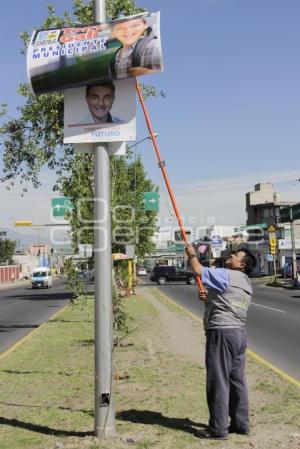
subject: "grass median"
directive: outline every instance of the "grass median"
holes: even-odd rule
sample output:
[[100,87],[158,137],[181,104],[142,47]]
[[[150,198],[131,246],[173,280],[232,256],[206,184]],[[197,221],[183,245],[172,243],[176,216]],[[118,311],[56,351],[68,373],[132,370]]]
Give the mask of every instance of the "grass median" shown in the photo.
[[201,325],[174,308],[166,307],[165,299],[156,294],[142,294],[125,299],[132,320],[131,325],[132,331],[122,342],[122,346],[115,349],[115,359],[119,380],[115,382],[117,435],[114,439],[100,442],[93,437],[94,371],[93,335],[94,329],[93,316],[94,300],[90,296],[83,306],[70,307],[50,321],[38,332],[0,361],[0,449],[78,449],[115,448],[153,449],[195,448],[202,445],[221,448],[259,447],[268,449],[280,447],[293,448],[300,444],[299,402],[299,390],[286,384],[281,378],[253,361],[248,362],[248,373],[253,401],[251,412],[254,423],[255,436],[248,438],[235,435],[225,442],[202,442],[194,434],[207,423],[208,417],[205,396],[205,369],[196,358],[183,356],[169,341],[170,336],[164,323],[171,322],[184,344],[188,328],[193,328],[195,345],[200,344],[197,338],[197,332],[202,333]]

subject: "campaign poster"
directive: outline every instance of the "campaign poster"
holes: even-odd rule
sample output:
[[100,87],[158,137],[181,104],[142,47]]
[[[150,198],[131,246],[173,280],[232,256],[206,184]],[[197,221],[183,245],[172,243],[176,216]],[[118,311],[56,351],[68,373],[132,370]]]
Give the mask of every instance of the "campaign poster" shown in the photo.
[[160,12],[152,13],[146,12],[132,16],[122,17],[107,23],[75,26],[58,29],[42,29],[34,31],[29,44],[27,54],[27,65],[28,79],[32,89],[36,95],[49,92],[59,91],[104,81],[123,79],[158,72],[163,69],[162,54],[160,34]]
[[130,78],[112,82],[112,81],[67,90],[64,94],[64,143],[87,143],[129,141],[136,140],[136,106],[135,83],[134,78]]

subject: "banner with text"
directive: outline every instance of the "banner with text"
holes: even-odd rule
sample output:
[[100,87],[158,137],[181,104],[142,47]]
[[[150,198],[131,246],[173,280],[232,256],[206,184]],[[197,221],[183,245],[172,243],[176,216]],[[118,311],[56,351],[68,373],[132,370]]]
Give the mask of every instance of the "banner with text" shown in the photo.
[[162,54],[160,36],[160,12],[155,13],[144,13],[117,19],[108,23],[96,25],[83,25],[58,29],[37,30],[33,32],[27,51],[27,66],[28,78],[34,93],[38,94],[63,90],[110,80],[121,79],[162,71]]

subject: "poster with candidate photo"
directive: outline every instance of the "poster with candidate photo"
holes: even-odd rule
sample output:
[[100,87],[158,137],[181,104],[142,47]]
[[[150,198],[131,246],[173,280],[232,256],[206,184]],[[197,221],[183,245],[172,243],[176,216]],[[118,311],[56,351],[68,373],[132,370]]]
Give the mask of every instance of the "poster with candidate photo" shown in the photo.
[[29,44],[27,54],[27,69],[29,82],[35,95],[44,93],[63,90],[110,80],[123,79],[158,72],[163,69],[160,33],[160,12],[150,13],[146,12],[126,17],[122,17],[107,23],[101,24],[82,25],[58,29],[38,30],[34,31]]
[[67,90],[64,95],[64,143],[86,143],[127,141],[136,140],[136,107],[135,80],[132,78],[112,82],[110,81],[104,83]]

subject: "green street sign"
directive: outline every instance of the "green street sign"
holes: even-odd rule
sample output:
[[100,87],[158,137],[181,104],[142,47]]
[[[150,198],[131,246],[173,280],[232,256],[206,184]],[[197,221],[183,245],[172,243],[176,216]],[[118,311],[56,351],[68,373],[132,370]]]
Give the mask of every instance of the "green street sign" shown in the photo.
[[158,211],[159,209],[159,193],[157,192],[145,192],[144,191],[143,196],[144,207],[146,211]]
[[66,213],[70,211],[74,208],[74,206],[71,202],[71,199],[68,197],[63,197],[61,198],[52,198],[51,201],[52,213],[53,217],[65,217]]

